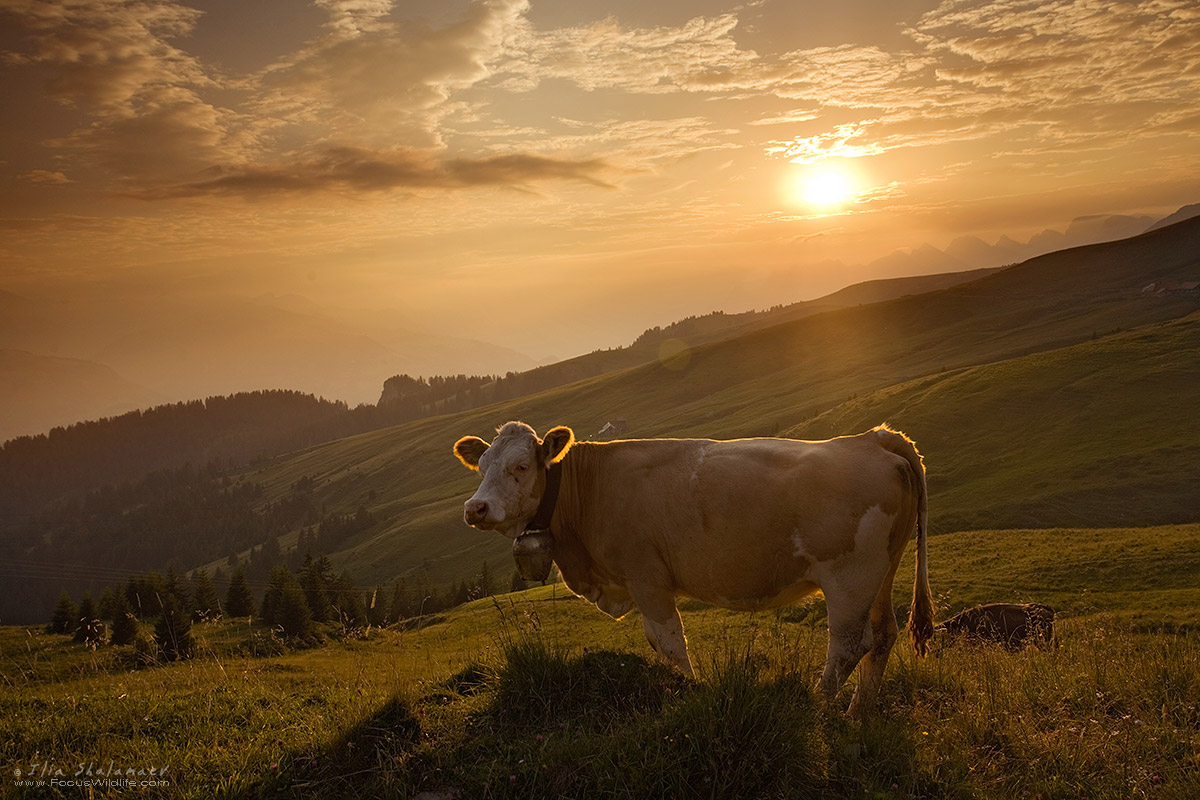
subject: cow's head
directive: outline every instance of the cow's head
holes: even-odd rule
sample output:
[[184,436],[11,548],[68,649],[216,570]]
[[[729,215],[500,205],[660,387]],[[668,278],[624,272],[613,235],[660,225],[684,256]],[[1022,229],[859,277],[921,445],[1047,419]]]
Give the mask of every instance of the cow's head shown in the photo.
[[494,530],[510,538],[518,536],[536,513],[546,487],[546,472],[549,467],[563,458],[575,439],[570,428],[560,426],[552,429],[541,440],[532,428],[522,422],[508,422],[499,428],[491,444],[475,436],[464,437],[454,444],[454,453],[463,464],[481,473],[482,481],[477,491],[464,505],[465,522],[481,530]]

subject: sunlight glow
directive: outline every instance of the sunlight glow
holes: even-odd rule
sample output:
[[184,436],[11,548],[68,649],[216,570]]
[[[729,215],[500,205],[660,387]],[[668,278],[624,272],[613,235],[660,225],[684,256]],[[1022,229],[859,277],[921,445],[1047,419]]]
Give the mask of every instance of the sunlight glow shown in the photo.
[[793,190],[796,199],[805,204],[824,210],[829,210],[846,205],[855,199],[858,189],[854,176],[848,170],[831,167],[822,167],[808,170],[797,176],[794,183]]

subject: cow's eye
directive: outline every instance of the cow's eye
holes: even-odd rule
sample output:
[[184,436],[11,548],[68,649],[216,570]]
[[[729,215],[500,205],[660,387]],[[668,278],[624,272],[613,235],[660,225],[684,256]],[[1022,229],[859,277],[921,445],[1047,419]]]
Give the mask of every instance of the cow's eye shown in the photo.
[[516,466],[516,471],[522,473],[526,472],[529,468],[529,464],[520,464]]

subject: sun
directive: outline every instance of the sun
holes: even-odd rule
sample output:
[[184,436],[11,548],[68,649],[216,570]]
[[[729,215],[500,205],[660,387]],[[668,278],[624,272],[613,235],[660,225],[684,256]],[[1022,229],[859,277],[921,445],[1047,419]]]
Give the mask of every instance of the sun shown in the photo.
[[847,170],[834,167],[822,167],[808,170],[798,175],[793,179],[792,192],[794,200],[823,211],[831,211],[849,204],[856,198],[858,189],[854,175]]

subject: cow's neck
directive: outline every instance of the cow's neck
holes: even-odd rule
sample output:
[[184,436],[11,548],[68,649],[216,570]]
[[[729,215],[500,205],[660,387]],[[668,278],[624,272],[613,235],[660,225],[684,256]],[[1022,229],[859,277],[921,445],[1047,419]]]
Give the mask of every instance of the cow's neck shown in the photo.
[[533,518],[526,526],[526,530],[544,530],[550,528],[554,516],[561,487],[562,469],[562,463],[558,462],[550,466],[546,472],[544,489],[542,498]]
[[584,544],[589,494],[594,485],[598,447],[586,443],[576,443],[556,466],[561,468],[560,485],[550,527],[554,540],[555,561],[569,587],[580,593],[582,587],[592,582],[592,559]]

